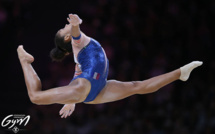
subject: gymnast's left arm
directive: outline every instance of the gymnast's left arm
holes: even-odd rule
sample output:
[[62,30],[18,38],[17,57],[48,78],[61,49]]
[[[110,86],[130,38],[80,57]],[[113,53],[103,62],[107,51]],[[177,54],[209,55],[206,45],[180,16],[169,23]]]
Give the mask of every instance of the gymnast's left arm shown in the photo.
[[[59,113],[61,116],[61,118],[66,118],[72,114],[75,109],[75,105],[77,104],[74,103],[70,103],[72,104],[65,104],[62,108]],[[78,64],[76,64],[74,77],[76,77],[82,73],[81,69],[78,67]]]
[[75,107],[76,103],[73,103],[69,104],[65,104],[62,109],[61,109],[59,113],[61,116],[61,118],[66,118],[72,114],[75,109]]

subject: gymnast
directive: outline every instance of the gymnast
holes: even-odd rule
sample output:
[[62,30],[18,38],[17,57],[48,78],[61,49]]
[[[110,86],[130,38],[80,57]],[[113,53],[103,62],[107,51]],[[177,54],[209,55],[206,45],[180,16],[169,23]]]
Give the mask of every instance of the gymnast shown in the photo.
[[59,113],[61,116],[61,118],[65,118],[71,115],[75,108],[75,104],[83,102],[87,104],[98,104],[116,101],[130,96],[136,94],[144,94],[151,93],[156,91],[162,87],[174,81],[179,80],[186,81],[189,77],[192,70],[197,67],[202,65],[204,63],[200,61],[194,61],[175,70],[171,72],[142,81],[123,82],[115,80],[107,80],[109,66],[109,62],[107,58],[104,50],[98,41],[86,35],[81,31],[79,26],[82,22],[78,15],[74,14],[69,14],[67,20],[70,24],[66,24],[64,28],[60,29],[56,34],[55,39],[55,48],[51,50],[50,55],[53,61],[61,61],[66,56],[70,54],[74,54],[74,62],[76,63],[74,76],[70,83],[66,86],[58,87],[41,91],[42,87],[40,79],[31,64],[34,60],[33,56],[25,51],[22,45],[19,45],[17,49],[18,55],[23,71],[26,85],[29,97],[32,103],[40,105],[54,104],[55,103],[61,104],[65,104]]

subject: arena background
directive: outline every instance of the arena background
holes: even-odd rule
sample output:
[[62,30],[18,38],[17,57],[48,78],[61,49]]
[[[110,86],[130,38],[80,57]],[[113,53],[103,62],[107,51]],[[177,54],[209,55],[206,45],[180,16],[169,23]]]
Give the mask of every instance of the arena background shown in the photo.
[[[23,114],[30,115],[31,119],[24,131],[18,133],[47,134],[161,134],[215,134],[215,55],[215,0],[209,0],[200,1],[192,0],[76,0],[0,0],[0,27],[1,91],[0,95],[1,101],[1,111],[0,109],[1,120],[9,114]],[[52,62],[49,56],[49,52],[54,46],[54,39],[55,33],[67,23],[66,18],[69,13],[74,13],[79,15],[83,20],[81,27],[82,31],[100,42],[104,48],[110,61],[110,68],[109,79],[115,79],[123,81],[142,80],[171,71],[194,60],[201,60],[204,62],[203,66],[193,71],[190,79],[186,82],[177,81],[165,87],[154,93],[143,95],[135,95],[120,101],[105,104],[95,105],[78,104],[74,113],[68,119],[61,119],[58,112],[63,105],[57,105],[39,106],[31,103],[28,97],[21,66],[17,57],[16,49],[18,45],[23,44],[26,50],[35,57],[34,67],[42,81],[43,89],[65,85],[69,83],[73,76],[74,69],[73,56],[69,56],[61,63]],[[0,134],[9,133],[5,128],[0,128]]]

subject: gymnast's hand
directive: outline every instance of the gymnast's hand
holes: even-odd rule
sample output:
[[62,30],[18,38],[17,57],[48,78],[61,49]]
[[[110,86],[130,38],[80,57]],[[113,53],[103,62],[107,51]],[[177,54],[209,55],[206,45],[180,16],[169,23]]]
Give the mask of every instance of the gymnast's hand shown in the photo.
[[71,104],[65,104],[62,109],[61,109],[59,113],[61,116],[61,118],[66,118],[72,114],[75,109],[75,103]]
[[82,19],[80,19],[78,15],[74,14],[69,14],[69,18],[67,18],[67,20],[72,26],[76,26],[82,23]]

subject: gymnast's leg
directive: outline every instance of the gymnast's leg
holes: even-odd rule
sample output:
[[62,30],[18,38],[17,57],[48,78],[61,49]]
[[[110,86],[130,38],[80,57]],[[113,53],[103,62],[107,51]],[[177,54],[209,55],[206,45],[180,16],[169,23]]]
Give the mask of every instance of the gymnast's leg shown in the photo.
[[122,82],[114,80],[109,80],[104,88],[95,99],[95,100],[87,103],[92,104],[97,104],[102,103],[111,102],[115,101],[120,100],[129,96],[136,94],[144,94],[151,93],[156,91],[162,87],[174,81],[179,79],[183,81],[186,81],[189,77],[190,74],[193,69],[203,64],[201,63],[203,62],[196,61],[194,62],[192,62],[184,66],[179,69],[173,71],[147,80],[141,81],[126,82]]
[[19,59],[23,70],[25,81],[30,99],[33,103],[38,104],[49,104],[58,103],[63,104],[74,103],[78,103],[84,101],[88,94],[90,90],[91,86],[90,82],[88,80],[80,78],[75,80],[72,82],[67,86],[60,87],[49,89],[50,90],[41,91],[42,86],[39,78],[32,66],[31,64],[34,60],[33,56],[27,53],[23,48],[23,46],[19,46],[17,50]]

